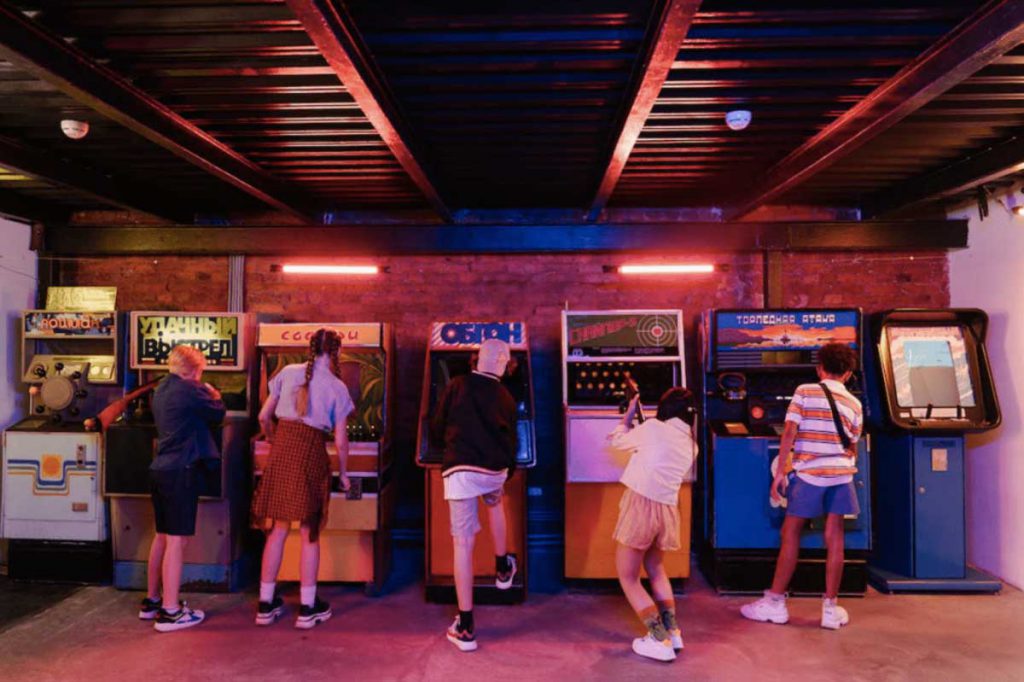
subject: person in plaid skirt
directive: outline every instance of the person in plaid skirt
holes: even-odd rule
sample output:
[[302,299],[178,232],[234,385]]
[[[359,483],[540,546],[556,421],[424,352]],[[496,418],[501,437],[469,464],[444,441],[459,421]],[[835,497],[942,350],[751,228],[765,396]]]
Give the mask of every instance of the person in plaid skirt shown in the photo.
[[340,483],[343,491],[349,488],[346,466],[349,446],[345,423],[354,406],[346,386],[340,377],[339,358],[342,340],[336,332],[321,328],[311,338],[307,362],[283,367],[268,383],[269,395],[260,412],[259,419],[264,434],[271,444],[271,455],[255,493],[252,506],[254,523],[268,532],[262,559],[259,603],[255,623],[259,625],[271,625],[284,613],[283,600],[275,594],[276,582],[288,533],[292,523],[299,522],[301,537],[300,572],[300,610],[295,627],[308,630],[332,617],[330,605],[315,596],[320,554],[319,535],[327,520],[330,496],[331,470],[325,440],[332,432],[340,462]]

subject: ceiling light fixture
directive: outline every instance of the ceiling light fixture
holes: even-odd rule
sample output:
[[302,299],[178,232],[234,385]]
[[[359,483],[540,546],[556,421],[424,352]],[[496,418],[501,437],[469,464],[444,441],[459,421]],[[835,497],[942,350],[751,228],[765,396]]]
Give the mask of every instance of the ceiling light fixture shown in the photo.
[[60,121],[60,128],[64,135],[73,140],[80,140],[87,136],[90,129],[90,124],[85,121],[70,119],[64,119]]
[[727,125],[731,130],[738,131],[746,129],[752,121],[752,112],[748,110],[734,110],[726,113],[725,117],[725,121]]

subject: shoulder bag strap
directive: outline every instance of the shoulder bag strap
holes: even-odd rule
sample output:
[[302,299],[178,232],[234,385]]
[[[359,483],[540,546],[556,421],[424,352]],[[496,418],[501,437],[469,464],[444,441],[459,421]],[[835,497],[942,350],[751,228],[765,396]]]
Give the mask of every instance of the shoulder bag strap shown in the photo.
[[841,441],[844,450],[850,450],[852,442],[843,425],[840,418],[835,400],[831,392],[823,381],[819,385],[823,391],[829,404],[834,424]]

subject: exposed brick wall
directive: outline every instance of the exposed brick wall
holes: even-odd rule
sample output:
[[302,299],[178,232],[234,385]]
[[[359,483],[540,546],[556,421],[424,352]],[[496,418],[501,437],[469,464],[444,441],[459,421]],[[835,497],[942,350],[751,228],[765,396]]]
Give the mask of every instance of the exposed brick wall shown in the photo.
[[[544,496],[532,500],[533,508],[546,508],[557,515],[562,477],[562,441],[560,355],[560,311],[566,303],[573,309],[682,308],[685,314],[690,381],[697,379],[695,323],[702,311],[717,307],[761,307],[763,300],[763,268],[760,254],[713,255],[682,254],[664,260],[711,261],[728,267],[716,275],[680,278],[628,277],[603,272],[603,266],[630,260],[620,255],[433,257],[394,257],[375,260],[391,271],[373,278],[302,278],[269,271],[278,258],[247,258],[245,307],[250,311],[280,314],[286,321],[386,321],[396,325],[398,406],[395,417],[398,476],[403,482],[404,510],[413,515],[421,513],[419,473],[412,461],[426,339],[430,323],[437,320],[523,319],[529,326],[535,385],[539,463],[530,483],[544,488]],[[868,312],[888,307],[948,305],[948,265],[943,252],[909,254],[859,253],[796,253],[783,256],[784,298],[787,306],[860,306]],[[121,309],[223,310],[227,300],[227,258],[149,258],[85,259],[62,266],[63,284],[117,285]]]
[[810,252],[785,254],[783,258],[783,298],[786,307],[841,306],[859,306],[868,312],[897,307],[943,307],[949,305],[949,283],[948,260],[944,252],[891,253],[873,252],[855,252],[848,254]]

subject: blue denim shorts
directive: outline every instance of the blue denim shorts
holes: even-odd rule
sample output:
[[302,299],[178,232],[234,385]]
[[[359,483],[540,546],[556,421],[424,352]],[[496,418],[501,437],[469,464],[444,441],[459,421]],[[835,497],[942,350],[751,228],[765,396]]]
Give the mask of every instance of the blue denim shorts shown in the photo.
[[786,514],[807,519],[815,518],[829,514],[850,515],[857,515],[860,511],[855,488],[853,482],[830,486],[817,486],[802,480],[794,473],[789,476],[789,482],[786,495],[787,499]]

